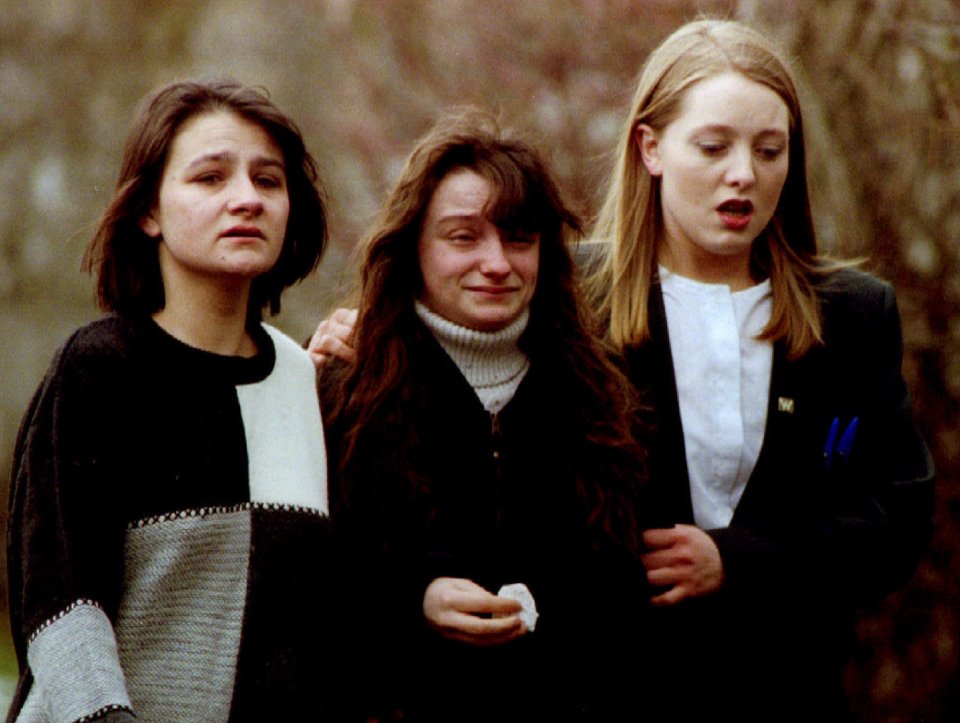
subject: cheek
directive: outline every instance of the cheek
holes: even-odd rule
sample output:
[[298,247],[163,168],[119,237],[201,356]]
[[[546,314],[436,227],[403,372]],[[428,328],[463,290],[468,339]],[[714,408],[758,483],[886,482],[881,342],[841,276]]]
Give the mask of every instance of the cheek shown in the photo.
[[290,204],[289,197],[285,196],[279,201],[276,213],[278,221],[278,224],[285,232],[290,220]]
[[776,207],[782,194],[785,185],[787,174],[786,170],[772,169],[763,177],[763,185],[762,190],[764,202],[772,209]]
[[431,244],[422,244],[420,248],[420,268],[424,290],[427,294],[434,293],[448,282],[456,275],[451,263],[449,256]]
[[703,180],[696,175],[687,175],[675,172],[663,177],[661,187],[661,198],[664,211],[672,216],[686,216],[699,206],[701,200],[708,196],[702,189],[704,185]]
[[531,293],[535,286],[538,278],[539,262],[539,255],[538,250],[527,254],[518,259],[514,267],[516,272],[530,288]]
[[198,226],[204,222],[208,213],[205,206],[196,199],[187,194],[170,191],[160,196],[158,203],[158,217],[165,228],[169,233],[178,229],[190,229]]

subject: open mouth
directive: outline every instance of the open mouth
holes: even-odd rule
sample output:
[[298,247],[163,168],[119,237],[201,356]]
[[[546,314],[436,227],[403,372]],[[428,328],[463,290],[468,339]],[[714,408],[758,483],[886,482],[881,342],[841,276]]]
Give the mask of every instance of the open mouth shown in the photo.
[[728,230],[735,232],[743,231],[749,227],[753,216],[753,203],[747,200],[731,199],[719,205],[717,209],[721,223]]
[[721,204],[717,209],[721,214],[735,216],[747,216],[753,212],[753,204],[748,200],[731,199]]
[[256,238],[263,239],[264,235],[263,232],[256,228],[238,227],[230,229],[222,234],[220,235],[224,238]]

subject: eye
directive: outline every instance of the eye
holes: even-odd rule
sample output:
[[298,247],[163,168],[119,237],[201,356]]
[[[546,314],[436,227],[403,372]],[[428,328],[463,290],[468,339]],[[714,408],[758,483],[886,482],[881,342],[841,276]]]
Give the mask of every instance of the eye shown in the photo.
[[194,177],[194,182],[205,185],[212,185],[221,181],[223,177],[218,171],[206,171]]
[[769,161],[777,160],[783,153],[786,148],[783,146],[778,145],[774,146],[761,146],[756,149],[756,153],[763,159]]
[[476,236],[473,232],[466,230],[457,230],[447,235],[448,240],[459,243],[471,243],[476,240]]
[[508,234],[508,240],[511,244],[515,244],[525,246],[530,246],[536,243],[539,239],[539,233],[535,232],[513,231]]
[[727,144],[719,141],[702,141],[697,143],[697,145],[702,154],[709,157],[721,155],[727,148]]
[[254,181],[259,187],[267,189],[279,189],[284,187],[285,183],[285,179],[281,176],[270,174],[260,174],[254,177]]

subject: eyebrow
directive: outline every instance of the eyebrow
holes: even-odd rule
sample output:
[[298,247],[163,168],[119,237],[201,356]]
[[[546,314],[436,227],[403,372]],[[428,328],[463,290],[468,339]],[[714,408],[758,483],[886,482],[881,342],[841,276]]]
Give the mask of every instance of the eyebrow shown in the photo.
[[[186,166],[186,170],[189,171],[200,165],[210,162],[236,162],[237,158],[236,154],[227,151],[203,154],[193,160]],[[270,167],[275,167],[285,172],[285,164],[280,160],[271,156],[257,156],[252,161],[251,165],[259,168]]]
[[[729,133],[734,130],[732,126],[721,124],[712,124],[693,128],[693,134],[701,133],[718,132]],[[778,128],[764,128],[757,133],[756,136],[773,135],[785,138],[789,138],[789,132]]]
[[486,218],[480,214],[466,213],[461,214],[457,213],[453,213],[436,219],[436,224],[446,224],[453,223],[474,222]]

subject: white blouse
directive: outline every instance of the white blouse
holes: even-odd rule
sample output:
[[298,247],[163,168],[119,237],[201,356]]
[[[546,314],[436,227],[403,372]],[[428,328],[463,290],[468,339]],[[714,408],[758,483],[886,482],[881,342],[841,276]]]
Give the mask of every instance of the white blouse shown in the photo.
[[727,285],[703,283],[679,276],[660,266],[660,276],[677,388],[695,523],[704,530],[728,526],[759,455],[765,430],[773,356],[772,342],[755,339],[771,318],[772,298],[769,280],[741,291],[731,292]]

